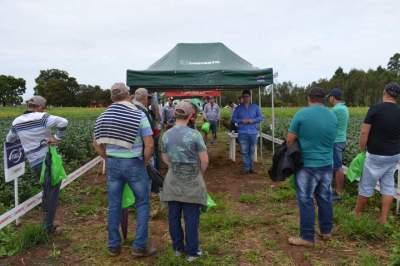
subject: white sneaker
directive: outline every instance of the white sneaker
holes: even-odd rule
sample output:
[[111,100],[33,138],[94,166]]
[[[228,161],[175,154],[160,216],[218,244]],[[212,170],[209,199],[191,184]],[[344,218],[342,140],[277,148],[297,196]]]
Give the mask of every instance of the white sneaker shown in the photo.
[[186,260],[188,261],[186,262],[192,262],[198,259],[200,257],[198,256],[188,256]]
[[181,257],[183,254],[181,251],[177,250],[175,250],[174,253],[175,257]]

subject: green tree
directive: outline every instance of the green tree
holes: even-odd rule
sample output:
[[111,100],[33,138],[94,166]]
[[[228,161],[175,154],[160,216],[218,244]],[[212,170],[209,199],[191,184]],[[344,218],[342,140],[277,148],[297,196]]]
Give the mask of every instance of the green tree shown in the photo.
[[387,66],[388,70],[392,71],[393,72],[398,76],[400,76],[400,53],[396,53],[390,58]]
[[111,99],[110,90],[102,90],[100,86],[96,85],[95,86],[89,85],[80,84],[79,86],[79,90],[76,96],[76,102],[78,106],[82,106],[82,107],[94,105],[100,105],[107,106],[111,103]]
[[12,76],[0,75],[0,102],[3,106],[10,105],[14,105],[21,104],[23,100],[21,96],[25,93],[26,89],[26,81],[22,78],[16,78]]
[[74,77],[69,76],[68,72],[62,70],[54,69],[47,70],[41,70],[39,76],[35,80],[37,84],[34,89],[36,94],[43,96],[47,99],[48,104],[56,106],[76,106],[76,96],[79,91],[79,85]]

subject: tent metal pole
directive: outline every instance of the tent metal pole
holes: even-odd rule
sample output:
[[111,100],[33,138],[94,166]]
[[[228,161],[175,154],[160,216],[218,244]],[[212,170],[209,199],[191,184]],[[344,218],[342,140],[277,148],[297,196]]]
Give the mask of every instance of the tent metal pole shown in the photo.
[[[260,153],[261,161],[263,161],[263,146],[262,129],[262,122],[261,120],[259,127],[260,125],[260,131],[259,129],[260,133],[259,135],[260,145]],[[259,93],[259,107],[262,113],[262,109],[261,92],[261,86],[259,86],[258,95]]]
[[275,118],[274,101],[274,83],[272,83],[271,97],[272,97],[271,101],[272,115],[272,150],[274,156],[275,150]]

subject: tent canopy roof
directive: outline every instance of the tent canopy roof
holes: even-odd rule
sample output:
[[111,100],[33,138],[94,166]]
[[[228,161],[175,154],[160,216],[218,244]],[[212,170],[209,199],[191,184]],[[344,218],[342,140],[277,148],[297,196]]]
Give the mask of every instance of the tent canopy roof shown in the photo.
[[271,68],[267,69],[258,69],[235,53],[222,43],[179,43],[165,55],[153,64],[147,70],[141,71],[127,70],[127,85],[133,88],[142,87],[157,89],[173,89],[182,90],[219,88],[217,89],[254,88],[271,84],[273,79],[273,71]]

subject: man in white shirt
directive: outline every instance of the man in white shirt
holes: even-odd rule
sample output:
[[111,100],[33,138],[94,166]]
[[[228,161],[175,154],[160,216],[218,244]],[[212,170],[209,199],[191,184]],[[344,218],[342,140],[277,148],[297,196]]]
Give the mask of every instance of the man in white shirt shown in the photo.
[[[46,165],[45,180],[43,186],[43,194],[42,199],[44,219],[44,228],[48,234],[54,234],[56,228],[53,223],[55,217],[59,193],[61,182],[57,185],[53,187],[51,184],[51,171],[50,173],[51,160],[50,156],[46,157],[49,145],[57,145],[64,135],[69,122],[64,118],[47,114],[44,110],[46,106],[46,99],[40,96],[34,96],[27,101],[27,111],[12,122],[12,126],[6,138],[6,142],[13,143],[19,139],[24,150],[25,156],[28,161],[31,168],[35,174],[38,181],[41,173],[42,163],[46,160]],[[51,129],[56,127],[56,135],[51,135]]]

